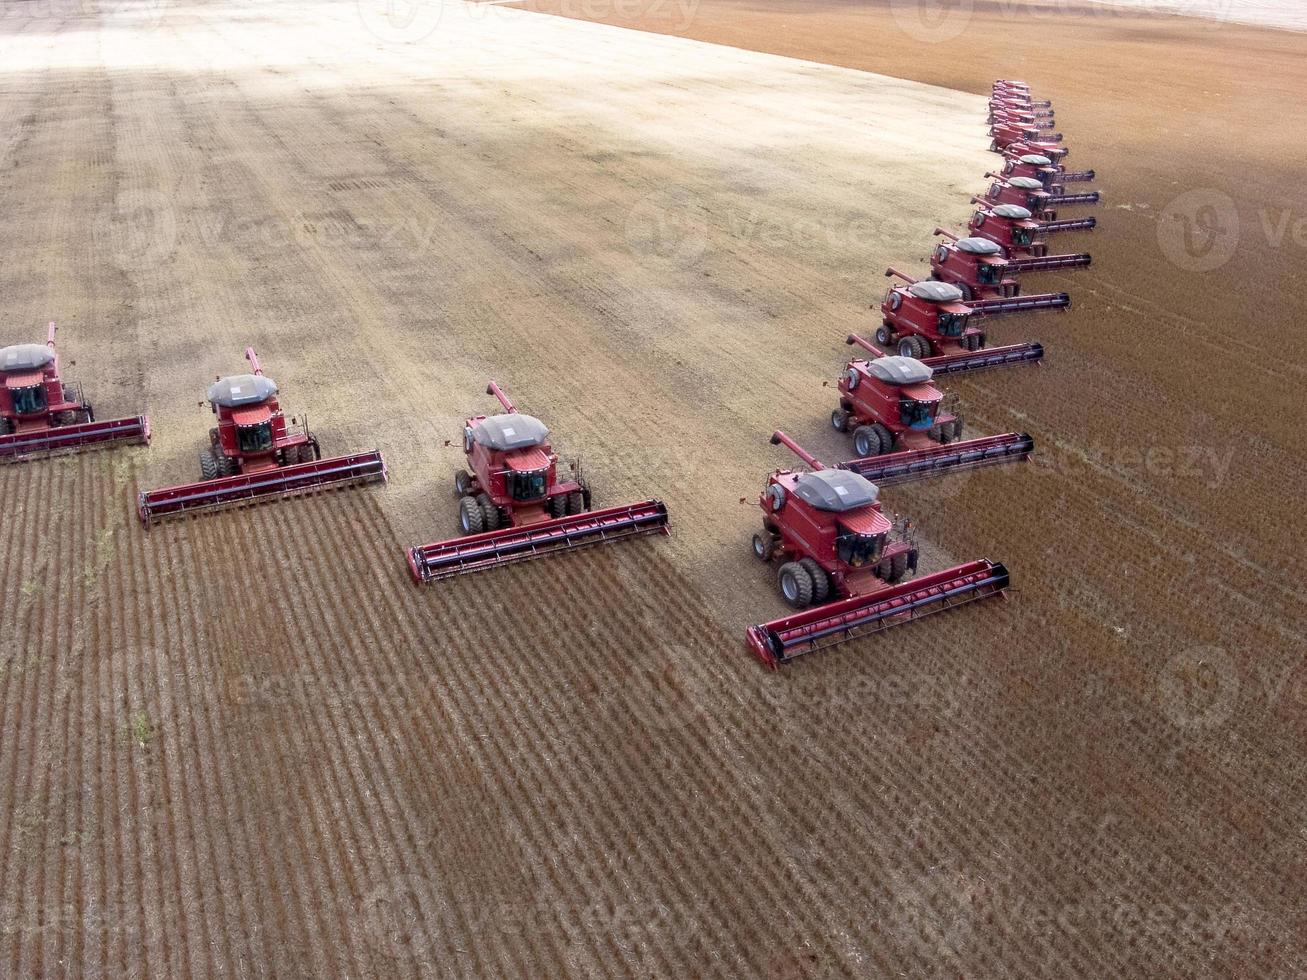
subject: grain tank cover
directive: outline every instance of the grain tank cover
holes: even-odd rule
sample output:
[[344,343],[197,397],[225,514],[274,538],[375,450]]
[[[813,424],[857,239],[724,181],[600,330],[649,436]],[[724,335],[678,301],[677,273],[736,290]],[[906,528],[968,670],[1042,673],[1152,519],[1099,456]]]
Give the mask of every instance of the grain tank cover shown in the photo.
[[1018,205],[1004,204],[994,207],[992,210],[995,215],[1002,218],[1021,221],[1032,219],[1032,211]]
[[221,379],[210,386],[207,397],[212,404],[228,408],[234,408],[259,404],[276,395],[279,389],[275,382],[269,377],[258,375],[244,374]]
[[889,384],[900,385],[922,384],[930,381],[933,375],[932,369],[921,361],[914,358],[902,356],[889,356],[875,359],[868,364],[868,371],[874,377]]
[[1020,157],[1020,162],[1034,166],[1045,167],[1053,165],[1051,159],[1045,156],[1036,154],[1028,154]]
[[955,244],[960,251],[975,255],[997,255],[1001,253],[1001,249],[998,244],[988,239],[972,237],[960,238]]
[[496,451],[509,451],[542,445],[549,436],[549,428],[536,417],[517,413],[508,413],[484,418],[472,426],[473,439],[480,444]]
[[824,469],[814,472],[804,473],[796,479],[795,494],[816,509],[831,512],[843,512],[876,503],[879,491],[875,484],[857,474],[846,470]]
[[37,344],[20,344],[0,349],[0,371],[9,372],[29,372],[42,369],[55,360],[55,354],[52,348]]
[[908,288],[910,293],[917,298],[934,303],[952,303],[959,302],[964,298],[960,289],[952,284],[931,280],[923,280],[912,284]]
[[1011,186],[1019,189],[1033,191],[1042,190],[1043,186],[1040,181],[1034,178],[1022,176],[1012,176],[1008,181]]

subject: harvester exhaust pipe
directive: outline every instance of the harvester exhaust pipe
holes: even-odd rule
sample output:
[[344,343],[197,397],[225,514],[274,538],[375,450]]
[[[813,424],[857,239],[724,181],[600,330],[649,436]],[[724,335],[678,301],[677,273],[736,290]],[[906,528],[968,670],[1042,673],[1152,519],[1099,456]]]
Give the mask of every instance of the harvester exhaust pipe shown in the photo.
[[497,384],[495,381],[491,380],[487,386],[486,393],[495,397],[500,403],[507,413],[514,414],[517,410],[511,401]]
[[775,430],[771,436],[770,441],[772,445],[783,444],[788,448],[808,466],[816,472],[825,468],[823,464],[799,445],[781,430]]

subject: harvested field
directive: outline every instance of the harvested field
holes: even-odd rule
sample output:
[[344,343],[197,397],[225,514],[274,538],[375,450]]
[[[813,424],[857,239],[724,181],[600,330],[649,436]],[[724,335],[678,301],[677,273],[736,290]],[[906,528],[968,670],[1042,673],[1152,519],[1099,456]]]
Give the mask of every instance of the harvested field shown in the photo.
[[[0,182],[4,343],[59,319],[61,348],[104,415],[149,412],[154,445],[0,468],[0,976],[481,976],[1292,975],[1303,973],[1303,672],[1302,516],[1287,503],[1304,475],[1291,423],[1304,358],[1287,301],[1301,277],[1292,251],[1250,244],[1258,199],[1294,161],[1255,135],[1199,159],[1236,106],[1265,103],[1254,76],[1297,86],[1302,39],[1237,27],[1220,50],[1268,60],[1269,73],[1230,66],[1231,96],[1167,132],[1129,92],[1142,42],[1094,36],[1088,52],[1117,51],[1102,100],[1034,54],[1016,65],[974,59],[971,76],[895,81],[816,42],[860,37],[846,5],[806,5],[778,56],[514,10],[445,2],[436,23],[379,21],[354,4],[216,2],[12,16],[0,23]],[[788,461],[765,437],[778,424],[830,459],[848,450],[825,422],[846,333],[867,328],[885,264],[924,259],[933,225],[962,222],[989,166],[979,92],[992,76],[1022,74],[1055,101],[1077,165],[1098,167],[1110,204],[1101,208],[1093,269],[1038,281],[1075,297],[1071,315],[1001,324],[1001,339],[1044,339],[1050,364],[956,383],[975,432],[1028,429],[1042,451],[1029,466],[886,490],[887,502],[920,522],[930,568],[985,553],[1013,567],[1014,594],[765,674],[744,650],[742,628],[784,608],[747,548],[764,473]],[[491,377],[551,425],[563,454],[583,455],[602,504],[659,495],[670,503],[675,534],[414,589],[400,548],[453,533],[457,429]],[[393,482],[140,530],[131,508],[136,489],[191,479],[210,416],[197,404],[210,377],[240,369],[247,342],[332,452],[380,446]],[[1156,229],[1178,193],[1207,186],[1234,198],[1245,245],[1208,273],[1166,264]],[[705,39],[750,47],[799,10],[704,0],[691,24]],[[1233,284],[1256,291],[1268,384],[1229,386],[1221,355],[1244,311]],[[1185,27],[1133,20],[1159,44],[1199,45]],[[1196,76],[1172,71],[1166,113],[1201,91]],[[1304,133],[1285,103],[1283,141]]]

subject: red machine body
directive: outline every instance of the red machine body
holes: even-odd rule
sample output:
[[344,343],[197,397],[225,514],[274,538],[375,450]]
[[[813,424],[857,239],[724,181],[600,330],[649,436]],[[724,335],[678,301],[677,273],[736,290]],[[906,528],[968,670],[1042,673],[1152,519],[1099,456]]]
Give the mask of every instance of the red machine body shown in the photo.
[[1067,171],[1062,165],[1054,163],[1049,157],[1038,154],[1022,154],[1017,156],[1006,156],[1003,169],[1004,178],[1023,177],[1038,180],[1045,189],[1054,194],[1060,193],[1067,183],[1094,181],[1096,174],[1095,170],[1075,171]]
[[591,512],[591,491],[577,464],[572,464],[570,477],[559,479],[557,457],[549,441],[549,430],[538,418],[520,413],[493,380],[485,390],[503,405],[503,415],[469,417],[464,424],[463,445],[469,470],[459,470],[455,476],[455,492],[459,499],[459,525],[465,537],[407,549],[407,562],[415,582],[426,582],[592,544],[652,533],[669,533],[667,508],[661,501],[653,500]]
[[[856,460],[839,465],[881,485],[939,475],[952,471],[1026,459],[1033,450],[1033,441],[1028,434],[1014,433],[962,442],[964,422],[950,403],[954,401],[933,385],[933,370],[926,363],[910,358],[881,356],[874,344],[853,334],[845,341],[874,355],[872,359],[854,358],[848,362],[838,382],[840,406],[831,413],[831,425],[838,431],[851,434]],[[896,456],[892,467],[882,466],[884,456]]]
[[1022,294],[1018,275],[1030,272],[1065,270],[1090,266],[1092,259],[1088,253],[1025,259],[1009,259],[1004,256],[1002,247],[988,238],[959,237],[938,226],[933,232],[948,239],[937,245],[931,257],[932,278],[955,285],[962,293],[964,301],[976,299],[1011,298]]
[[1096,218],[1066,219],[1055,221],[1036,221],[1029,209],[1017,205],[1003,204],[994,205],[980,198],[972,198],[973,203],[980,205],[967,225],[971,236],[988,239],[1001,247],[1005,256],[1010,259],[1040,258],[1048,256],[1047,235],[1075,231],[1088,231],[1096,227]]
[[[780,431],[772,435],[773,444],[785,444],[810,467],[810,471],[777,470],[770,477],[758,500],[763,511],[763,530],[753,538],[754,555],[765,562],[778,562],[777,581],[782,598],[799,613],[749,628],[745,635],[752,650],[768,667],[777,667],[804,653],[965,601],[1000,592],[1007,586],[1007,570],[988,562],[963,566],[919,580],[900,582],[917,565],[917,552],[911,524],[894,525],[881,509],[878,487],[850,470],[828,469]],[[934,591],[936,598],[927,602],[924,593]]]
[[150,434],[148,418],[141,416],[96,422],[93,408],[83,395],[80,386],[64,382],[61,377],[59,359],[55,345],[56,323],[50,322],[45,345],[21,344],[0,349],[0,460],[11,461],[125,443],[149,444]]
[[935,280],[919,281],[892,267],[885,274],[901,279],[904,284],[891,286],[881,305],[883,320],[875,335],[877,343],[889,350],[896,344],[899,355],[920,360],[957,352],[976,352],[986,346],[986,334],[974,324],[984,319],[1038,310],[1066,310],[1070,305],[1069,295],[1062,293],[1039,296],[964,301],[962,292],[957,286]]
[[209,445],[198,454],[201,482],[139,493],[138,514],[146,527],[159,518],[256,502],[265,498],[291,496],[336,486],[385,481],[388,475],[381,454],[375,450],[324,460],[317,438],[309,431],[307,419],[287,422],[278,400],[279,389],[276,382],[264,375],[253,347],[244,351],[253,373],[220,378],[209,387],[206,397],[218,423],[209,432]]
[[1008,204],[1023,207],[1032,212],[1033,217],[1041,221],[1052,221],[1057,219],[1057,208],[1061,206],[1098,204],[1101,193],[1093,191],[1076,194],[1050,193],[1037,178],[1017,176],[1006,179],[999,174],[987,173],[987,177],[996,178],[986,194],[987,201],[992,205]]

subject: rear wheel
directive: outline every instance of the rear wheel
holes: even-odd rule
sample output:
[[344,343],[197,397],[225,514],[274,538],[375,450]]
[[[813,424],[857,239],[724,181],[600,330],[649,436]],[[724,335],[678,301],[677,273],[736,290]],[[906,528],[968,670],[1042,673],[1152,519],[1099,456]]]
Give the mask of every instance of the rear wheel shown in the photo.
[[219,476],[219,467],[218,460],[211,451],[205,450],[200,452],[199,457],[199,463],[202,480],[208,481],[215,479]]
[[805,557],[798,563],[808,572],[813,584],[812,599],[813,603],[818,604],[824,603],[830,595],[830,580],[824,569],[811,557]]
[[855,455],[859,458],[865,458],[880,455],[884,450],[878,426],[860,426],[853,433],[853,443]]
[[811,603],[813,594],[813,582],[807,570],[798,562],[787,562],[778,569],[778,585],[782,596],[790,607],[798,609],[804,608]]
[[753,536],[752,546],[755,557],[764,562],[769,561],[774,553],[777,542],[775,537],[768,533],[758,533]]
[[875,331],[875,340],[880,346],[888,348],[893,343],[893,333],[888,325],[883,325]]
[[479,503],[474,497],[466,496],[460,500],[460,513],[459,517],[462,533],[466,535],[481,533],[484,529],[484,515]]
[[847,428],[850,417],[850,413],[841,409],[832,410],[831,419],[831,425],[836,431],[845,432]]
[[476,499],[483,515],[483,530],[488,531],[498,530],[502,523],[500,510],[487,494],[481,493]]
[[457,497],[464,497],[469,495],[472,491],[472,475],[463,470],[459,470],[455,472],[454,483],[455,492]]

